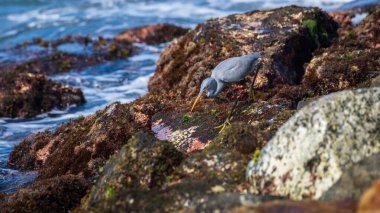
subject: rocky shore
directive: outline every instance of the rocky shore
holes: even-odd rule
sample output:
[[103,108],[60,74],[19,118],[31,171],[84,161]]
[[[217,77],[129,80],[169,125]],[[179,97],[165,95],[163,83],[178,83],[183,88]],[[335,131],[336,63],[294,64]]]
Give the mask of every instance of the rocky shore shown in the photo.
[[[1,195],[0,208],[5,212],[205,212],[374,212],[380,210],[378,197],[380,173],[378,166],[380,141],[380,5],[368,9],[368,15],[356,26],[333,14],[334,18],[320,9],[291,6],[265,11],[255,11],[212,19],[200,24],[193,30],[170,28],[163,25],[137,29],[124,33],[114,40],[99,39],[95,41],[84,38],[67,38],[64,42],[75,42],[93,47],[97,54],[86,56],[87,64],[127,57],[139,50],[128,42],[160,43],[176,38],[161,54],[154,76],[149,80],[149,93],[133,102],[126,104],[115,103],[91,115],[73,120],[54,129],[30,135],[14,148],[9,160],[9,165],[20,170],[37,170],[39,175],[33,184],[14,193]],[[39,57],[14,66],[4,65],[8,71],[1,72],[0,82],[8,82],[0,94],[0,116],[30,117],[57,107],[84,103],[83,93],[78,89],[68,88],[47,78],[46,74],[65,71],[84,66],[82,58],[74,63],[76,56],[59,54],[41,53]],[[255,86],[254,100],[249,99],[248,88],[252,76],[248,76],[240,83],[224,90],[218,99],[205,99],[191,114],[190,107],[202,81],[220,61],[230,57],[244,55],[251,52],[259,52],[264,56]],[[214,128],[225,120],[233,101],[233,89],[238,93],[239,104],[230,126],[220,133]],[[25,45],[59,46],[60,41],[50,42],[36,40]]]

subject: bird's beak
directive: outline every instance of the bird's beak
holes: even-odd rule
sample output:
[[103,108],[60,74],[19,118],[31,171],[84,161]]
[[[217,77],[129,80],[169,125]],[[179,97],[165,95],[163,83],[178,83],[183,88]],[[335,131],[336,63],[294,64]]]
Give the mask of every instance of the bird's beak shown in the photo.
[[202,94],[203,93],[200,93],[195,100],[192,106],[191,111],[192,113],[197,103],[201,100]]

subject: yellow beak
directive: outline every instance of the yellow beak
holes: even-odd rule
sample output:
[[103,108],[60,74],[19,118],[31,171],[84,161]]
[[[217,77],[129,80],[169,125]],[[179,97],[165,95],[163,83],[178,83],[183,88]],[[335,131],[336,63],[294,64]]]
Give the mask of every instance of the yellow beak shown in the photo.
[[202,93],[198,95],[193,104],[191,110],[192,113],[197,103],[201,100],[202,94]]

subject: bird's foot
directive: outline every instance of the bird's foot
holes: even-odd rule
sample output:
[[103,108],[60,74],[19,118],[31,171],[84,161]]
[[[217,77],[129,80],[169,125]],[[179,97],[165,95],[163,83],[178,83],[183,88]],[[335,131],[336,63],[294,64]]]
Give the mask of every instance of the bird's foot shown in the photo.
[[215,127],[215,129],[220,129],[219,133],[223,132],[225,128],[229,125],[230,125],[230,121],[234,118],[232,116],[231,118],[227,118],[225,122],[224,123],[220,125]]
[[250,89],[249,92],[249,99],[250,101],[254,101],[254,89]]

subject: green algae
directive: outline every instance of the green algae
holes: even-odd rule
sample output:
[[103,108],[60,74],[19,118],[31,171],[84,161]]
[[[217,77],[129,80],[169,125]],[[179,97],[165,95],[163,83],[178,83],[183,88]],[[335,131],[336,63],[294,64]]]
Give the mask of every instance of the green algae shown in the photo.
[[192,116],[186,114],[182,116],[182,122],[186,122],[190,121],[191,117]]
[[106,199],[110,199],[115,196],[115,191],[112,187],[108,187],[106,190],[106,193],[105,197]]
[[314,19],[307,19],[302,22],[303,26],[307,29],[312,39],[316,42],[319,47],[322,43],[322,45],[327,45],[325,44],[329,43],[329,35],[326,30],[325,27],[316,20]]
[[111,158],[104,167],[97,182],[93,187],[85,204],[84,208],[89,209],[94,208],[100,211],[106,210],[112,208],[113,203],[124,201],[128,207],[127,197],[122,196],[126,194],[133,199],[140,196],[140,193],[149,194],[149,191],[161,186],[173,178],[171,174],[175,168],[180,164],[184,157],[182,153],[176,150],[173,145],[165,141],[158,141],[152,136],[146,133],[140,133],[133,135],[126,145],[115,155]]
[[256,163],[257,163],[261,154],[261,150],[260,149],[256,149],[254,153],[253,154],[252,160]]

